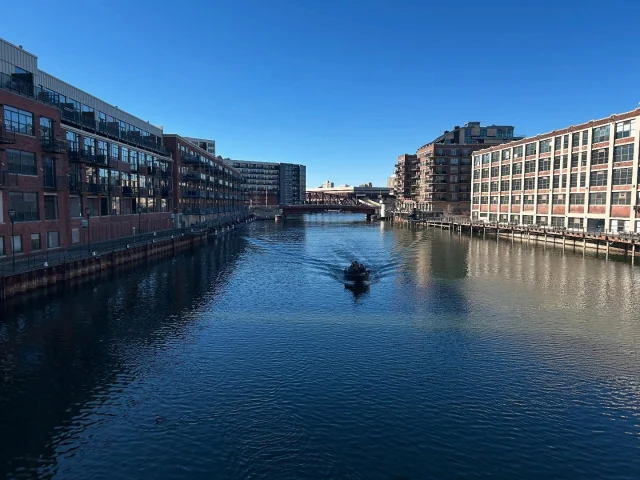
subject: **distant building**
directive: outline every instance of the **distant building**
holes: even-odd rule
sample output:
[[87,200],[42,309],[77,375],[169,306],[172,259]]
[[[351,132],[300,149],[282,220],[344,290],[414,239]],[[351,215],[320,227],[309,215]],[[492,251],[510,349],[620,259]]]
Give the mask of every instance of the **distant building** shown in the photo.
[[215,140],[203,139],[188,137],[184,137],[184,139],[193,144],[197,146],[201,149],[214,156],[216,156],[216,149]]
[[394,174],[387,178],[387,182],[386,183],[387,187],[392,189],[393,190],[395,189],[396,179],[396,174]]
[[306,194],[306,166],[297,164],[261,162],[242,160],[230,160],[224,160],[241,172],[244,178],[243,182],[248,194],[248,201],[250,205],[288,205],[304,203]]
[[364,183],[359,185],[359,187],[372,187],[372,182],[367,182],[369,183]]
[[413,154],[403,154],[397,157],[399,158],[396,164],[395,182],[396,181],[394,190],[395,190],[396,197],[399,202],[412,202],[417,191],[417,155]]
[[328,180],[321,185],[320,186],[319,188],[333,188],[335,183]]

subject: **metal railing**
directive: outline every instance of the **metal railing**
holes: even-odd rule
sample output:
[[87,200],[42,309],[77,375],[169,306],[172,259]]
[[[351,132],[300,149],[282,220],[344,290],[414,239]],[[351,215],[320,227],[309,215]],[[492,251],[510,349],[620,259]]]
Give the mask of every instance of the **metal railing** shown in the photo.
[[201,223],[191,227],[175,228],[150,232],[140,232],[138,235],[105,241],[80,244],[64,249],[51,249],[36,253],[24,254],[16,254],[14,267],[14,257],[10,254],[0,258],[0,277],[15,274],[38,270],[45,268],[90,258],[94,258],[109,254],[155,243],[173,238],[181,238],[192,235],[198,235],[226,224],[235,222],[238,217],[246,215],[246,212],[223,216],[217,219]]
[[0,172],[0,187],[9,186],[18,186],[18,175],[14,173],[9,172],[5,170],[1,171]]
[[16,140],[14,127],[8,127],[5,125],[0,123],[0,144],[14,144]]

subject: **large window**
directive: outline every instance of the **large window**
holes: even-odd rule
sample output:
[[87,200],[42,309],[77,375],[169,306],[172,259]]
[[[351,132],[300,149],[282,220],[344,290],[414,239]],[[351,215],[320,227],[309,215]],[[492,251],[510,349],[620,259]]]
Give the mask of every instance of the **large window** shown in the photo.
[[55,195],[44,195],[44,210],[45,220],[54,220],[58,219],[58,197]]
[[499,175],[499,167],[492,167],[491,170],[491,177],[498,177]]
[[560,228],[564,227],[564,217],[551,217],[551,226],[554,227]]
[[16,212],[16,221],[20,222],[25,221],[38,221],[39,217],[38,200],[37,193],[17,192],[10,192],[10,205]]
[[589,204],[592,205],[605,205],[606,203],[606,192],[597,192],[593,193],[589,193]]
[[543,177],[539,177],[538,180],[538,189],[549,189],[550,181],[550,180],[549,176],[545,176]]
[[534,143],[530,143],[525,146],[525,154],[526,156],[535,155],[536,153],[536,144]]
[[572,134],[572,147],[576,147],[580,145],[580,134],[576,132]]
[[482,177],[484,178],[488,178],[489,176],[489,169],[487,168],[483,168],[482,171]]
[[495,152],[491,152],[491,161],[494,162],[499,161],[500,157],[500,152],[498,151],[493,151]]
[[509,189],[509,181],[507,180],[505,181],[501,181],[500,190],[503,191],[508,191]]
[[617,123],[616,126],[615,138],[617,139],[629,137],[633,135],[635,124],[635,118],[627,121]]
[[57,248],[60,246],[59,239],[59,232],[55,231],[53,232],[47,232],[47,248]]
[[590,173],[590,187],[597,186],[606,186],[607,184],[608,173],[607,170],[601,170],[595,171]]
[[510,160],[511,156],[511,153],[509,149],[505,149],[503,150],[502,151],[502,160]]
[[533,195],[524,195],[524,199],[523,204],[526,205],[533,205],[535,200],[535,196]]
[[506,164],[508,165],[503,165],[501,168],[501,174],[502,176],[506,176],[510,175],[510,165]]
[[601,142],[608,141],[610,137],[610,125],[605,125],[607,126],[597,127],[593,129],[593,136],[592,143],[597,143]]
[[609,153],[609,148],[602,148],[604,149],[593,150],[591,157],[591,165],[599,165],[608,163]]
[[569,195],[569,204],[572,205],[583,205],[584,203],[585,198],[585,194],[583,193],[573,193]]
[[619,192],[612,192],[611,203],[613,205],[631,205],[631,191],[623,191]]
[[556,136],[554,140],[554,150],[557,151],[561,150],[561,138],[560,136]]
[[551,151],[551,139],[546,139],[548,140],[541,140],[540,143],[540,153],[546,153]]
[[490,185],[490,191],[493,192],[497,192],[498,190],[499,185],[497,181],[492,181]]
[[573,188],[578,187],[578,175],[577,173],[573,173],[570,177],[570,187]]
[[554,170],[558,170],[562,168],[561,158],[562,157],[558,155],[553,158],[553,166]]
[[525,179],[524,180],[524,189],[527,190],[531,190],[535,189],[535,178],[527,178]]
[[537,196],[537,204],[548,204],[549,197],[548,194],[541,194]]
[[70,199],[70,214],[72,218],[78,218],[83,216],[82,210],[82,206],[81,197],[77,196],[71,196]]
[[31,112],[26,111],[6,105],[4,107],[4,112],[5,124],[17,133],[29,135],[34,135],[33,116]]
[[633,168],[621,168],[619,169],[614,169],[612,173],[612,185],[627,185],[632,184],[633,176]]
[[22,236],[20,235],[14,235],[12,238],[12,252],[15,253],[23,253]]
[[521,201],[521,195],[512,195],[511,198],[511,204],[514,205],[520,205]]
[[32,233],[31,236],[31,251],[41,250],[41,241],[40,234],[38,233]]
[[6,151],[8,170],[10,172],[22,175],[37,175],[36,157],[35,153],[17,150],[7,149]]
[[554,175],[553,178],[553,188],[560,188],[560,175]]
[[569,135],[567,134],[563,136],[563,148],[566,149],[569,147]]
[[538,171],[542,172],[550,170],[551,166],[551,161],[550,157],[545,159],[541,159],[539,160]]
[[491,204],[498,204],[499,202],[499,197],[494,195],[495,196],[491,196],[490,201]]
[[522,172],[522,162],[517,162],[519,163],[514,163],[512,169],[513,167],[513,172],[512,170],[513,175],[521,174]]
[[523,153],[523,148],[521,145],[513,148],[513,156],[514,158],[518,158],[522,157]]
[[629,161],[633,161],[634,151],[634,143],[624,145],[616,146],[614,148],[614,162]]
[[581,153],[581,165],[582,167],[586,167],[587,165],[587,152],[585,151]]
[[564,194],[553,194],[552,197],[552,203],[555,205],[560,205],[564,204]]
[[584,146],[588,145],[588,130],[586,130],[582,132],[582,145]]
[[487,164],[490,163],[490,155],[487,153],[482,155],[482,162],[483,164]]
[[571,155],[571,168],[577,168],[579,165],[579,157],[578,153],[575,153]]
[[512,190],[516,191],[521,190],[522,184],[522,179],[515,179],[513,180],[512,181]]
[[535,172],[536,168],[536,161],[534,160],[527,160],[529,161],[525,161],[525,173],[528,173]]
[[66,131],[66,139],[69,144],[69,147],[71,151],[78,151],[79,149],[79,138],[77,133],[70,131]]

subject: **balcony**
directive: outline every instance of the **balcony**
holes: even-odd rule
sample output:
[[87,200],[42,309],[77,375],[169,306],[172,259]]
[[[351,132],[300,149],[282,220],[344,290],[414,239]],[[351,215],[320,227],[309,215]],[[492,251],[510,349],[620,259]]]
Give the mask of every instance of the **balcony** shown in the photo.
[[83,163],[94,164],[102,166],[108,166],[107,155],[102,154],[95,155],[86,150],[68,150],[68,157],[71,162],[79,163]]
[[122,186],[122,195],[125,197],[138,197],[138,187],[124,186]]
[[45,173],[43,176],[43,185],[45,190],[55,191],[59,191],[66,190],[69,186],[68,177],[64,176],[58,176],[51,174]]
[[11,173],[7,171],[0,171],[0,188],[5,187],[18,186],[18,175]]
[[41,137],[41,149],[43,152],[54,153],[65,153],[69,148],[69,142],[65,140],[58,140],[54,138],[48,137]]
[[15,144],[15,132],[12,127],[8,127],[3,124],[0,124],[0,144]]
[[114,185],[110,184],[109,186],[108,184],[108,190],[110,194],[115,195],[121,195],[122,193],[122,187],[119,185]]
[[81,182],[78,178],[70,177],[69,180],[69,187],[70,193],[79,194],[86,193],[88,189],[87,183],[85,182]]
[[0,88],[10,91],[10,92],[25,96],[34,97],[35,95],[35,88],[33,84],[11,75],[3,73],[0,73]]
[[195,172],[189,171],[187,172],[182,172],[181,175],[182,179],[186,181],[202,181],[201,174]]
[[162,198],[166,198],[170,197],[171,192],[170,191],[168,188],[162,188],[164,189],[160,189],[161,195]]
[[183,198],[200,198],[201,195],[199,194],[202,192],[191,190],[184,190],[181,192]]
[[108,191],[108,185],[106,184],[94,183],[88,183],[87,193],[92,194],[106,194]]
[[183,164],[194,165],[200,165],[201,163],[200,159],[198,156],[189,154],[181,154],[181,160]]
[[169,170],[162,170],[161,173],[161,178],[168,178],[172,177],[172,172]]

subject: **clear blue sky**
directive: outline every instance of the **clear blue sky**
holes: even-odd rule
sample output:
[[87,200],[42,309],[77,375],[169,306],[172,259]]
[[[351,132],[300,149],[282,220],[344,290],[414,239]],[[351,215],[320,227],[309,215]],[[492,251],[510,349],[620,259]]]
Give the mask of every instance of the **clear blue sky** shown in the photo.
[[339,183],[384,182],[393,171],[397,155],[412,151],[452,126],[471,120],[515,125],[517,132],[530,135],[636,108],[640,99],[640,45],[635,24],[640,16],[640,1],[468,1],[447,2],[395,0],[240,0],[180,1],[135,0],[81,1],[55,4],[38,0],[29,3],[3,2],[0,36],[38,55],[40,68],[173,133],[216,139],[219,153],[232,158],[307,164],[308,186],[316,186],[326,179]]

